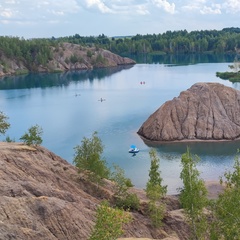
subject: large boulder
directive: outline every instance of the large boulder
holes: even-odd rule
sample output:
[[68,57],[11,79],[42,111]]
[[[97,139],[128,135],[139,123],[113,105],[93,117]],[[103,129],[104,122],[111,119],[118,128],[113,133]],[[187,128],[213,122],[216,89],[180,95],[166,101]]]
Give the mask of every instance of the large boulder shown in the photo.
[[240,91],[231,88],[218,83],[196,83],[189,89],[180,93],[180,95],[172,100],[166,102],[145,121],[138,131],[138,134],[145,139],[153,141],[167,141],[210,140],[235,140],[239,138],[240,134]]

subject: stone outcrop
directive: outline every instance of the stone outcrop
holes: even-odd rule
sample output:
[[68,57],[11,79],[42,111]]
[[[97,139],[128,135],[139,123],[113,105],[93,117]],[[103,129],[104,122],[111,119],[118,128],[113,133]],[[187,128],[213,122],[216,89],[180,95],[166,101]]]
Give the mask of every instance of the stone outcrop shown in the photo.
[[189,141],[210,140],[214,141],[223,140],[234,140],[239,139],[240,135],[240,91],[231,88],[218,83],[196,83],[189,89],[180,93],[180,95],[172,100],[166,102],[147,119],[142,125],[138,131],[138,134],[144,138],[151,141]]
[[[52,56],[52,60],[45,65],[40,65],[34,66],[34,72],[54,72],[58,71],[79,70],[86,70],[96,68],[109,67],[113,67],[121,65],[131,65],[137,63],[131,59],[126,57],[122,57],[109,51],[100,48],[90,47],[85,47],[75,44],[67,43],[63,43],[57,47],[51,47]],[[1,59],[5,64],[5,65],[0,64],[0,77],[16,74],[27,73],[33,71],[29,67],[24,60],[8,58],[2,54]]]
[[[42,147],[31,147],[18,143],[12,143],[0,142],[0,239],[9,240],[17,239],[40,240],[80,240],[87,240],[94,225],[96,207],[104,199],[111,201],[113,194],[113,183],[106,180],[104,187],[99,188],[95,185],[87,180],[83,175],[79,175],[76,168],[53,153]],[[179,205],[177,196],[168,196],[165,200],[167,204],[167,211],[162,228],[158,229],[153,228],[149,219],[146,213],[146,204],[147,200],[144,190],[132,188],[131,191],[135,193],[139,196],[141,204],[141,209],[131,213],[133,221],[125,227],[125,233],[123,237],[158,239],[188,239],[189,235],[189,230]]]

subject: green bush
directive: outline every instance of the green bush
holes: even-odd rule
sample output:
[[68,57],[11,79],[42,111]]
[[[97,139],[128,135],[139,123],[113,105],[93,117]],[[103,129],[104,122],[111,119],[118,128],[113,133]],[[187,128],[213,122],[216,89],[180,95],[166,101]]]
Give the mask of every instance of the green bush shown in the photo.
[[8,118],[4,113],[0,111],[0,134],[3,134],[4,135],[10,126],[10,124],[8,122]]
[[40,145],[42,143],[42,139],[41,134],[42,136],[43,131],[41,127],[37,125],[31,127],[27,130],[29,131],[23,135],[20,139],[21,140],[26,144],[29,145]]
[[115,203],[116,207],[121,208],[125,210],[139,210],[140,205],[140,201],[137,195],[133,193],[134,194],[130,193],[127,193],[126,196],[122,197],[117,197],[116,201]]
[[11,139],[8,135],[5,140],[5,142],[15,142],[15,139]]
[[107,178],[108,180],[110,173],[110,171],[105,160],[101,158],[102,153],[104,147],[101,140],[97,135],[97,132],[94,132],[91,138],[88,138],[84,137],[81,145],[78,145],[74,148],[75,152],[73,162],[81,173],[83,171],[88,174],[89,179],[94,182],[101,183],[103,178]]
[[154,201],[150,201],[148,204],[148,214],[152,222],[152,225],[157,228],[161,227],[162,225],[162,221],[164,217],[164,212],[165,214],[166,208],[164,204],[163,204],[156,205],[156,202]]
[[157,153],[155,149],[151,149],[149,153],[151,161],[151,163],[149,173],[149,177],[148,181],[146,185],[146,194],[149,199],[148,208],[148,213],[154,227],[160,227],[162,223],[162,220],[164,216],[166,207],[164,202],[163,204],[162,200],[165,195],[166,195],[167,191],[167,186],[163,186],[162,184],[163,178],[162,180],[160,169],[159,171],[160,165],[160,160],[157,156]]
[[114,209],[110,207],[108,202],[104,200],[100,205],[97,210],[96,219],[96,223],[94,229],[93,229],[90,237],[89,240],[114,240],[121,236],[124,232],[123,229],[123,225],[131,221],[131,217],[130,214],[122,210],[118,209]]

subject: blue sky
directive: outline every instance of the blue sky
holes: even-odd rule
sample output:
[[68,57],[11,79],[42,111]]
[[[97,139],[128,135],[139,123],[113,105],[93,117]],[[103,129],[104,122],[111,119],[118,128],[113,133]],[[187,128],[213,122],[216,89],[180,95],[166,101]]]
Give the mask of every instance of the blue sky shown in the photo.
[[215,29],[219,30],[225,27],[240,27],[240,0],[173,0],[0,0],[0,36],[15,36],[27,38],[44,37],[56,37],[73,35],[77,33],[83,36],[97,36],[102,33],[109,37],[116,36],[126,36],[128,35],[162,33],[168,30],[185,30],[189,31],[196,30],[210,30]]

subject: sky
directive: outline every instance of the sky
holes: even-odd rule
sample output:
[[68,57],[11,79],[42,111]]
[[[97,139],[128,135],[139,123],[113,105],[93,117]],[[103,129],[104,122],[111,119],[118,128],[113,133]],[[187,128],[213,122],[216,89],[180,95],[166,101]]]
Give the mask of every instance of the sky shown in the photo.
[[96,36],[103,34],[109,37],[120,36],[132,36],[138,34],[156,34],[163,33],[167,31],[187,30],[188,32],[196,30],[220,30],[226,27],[240,27],[240,0],[160,0],[0,0],[0,36],[10,36],[27,38],[42,38],[71,36],[77,34],[84,36]]

